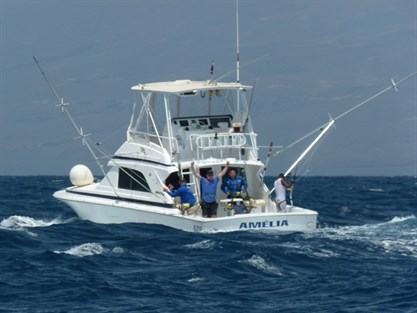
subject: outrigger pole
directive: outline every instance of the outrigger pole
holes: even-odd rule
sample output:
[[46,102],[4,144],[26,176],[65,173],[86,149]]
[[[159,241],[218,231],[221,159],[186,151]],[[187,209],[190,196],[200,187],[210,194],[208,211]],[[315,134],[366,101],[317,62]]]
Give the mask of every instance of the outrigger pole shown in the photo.
[[[84,134],[83,129],[77,125],[77,124],[70,113],[67,107],[70,103],[65,103],[63,99],[58,94],[56,90],[42,69],[37,59],[33,55],[33,58],[37,65],[41,73],[48,85],[51,91],[57,99],[59,103],[57,106],[61,107],[62,112],[66,114],[71,123],[75,129],[79,136],[75,139],[81,138],[83,145],[85,145],[93,157],[101,171],[104,176],[106,176],[98,157],[97,156],[91,146],[87,139],[92,134]],[[109,181],[110,185],[112,183]]]
[[[59,97],[58,93],[44,72],[37,59],[33,55],[33,58],[37,65],[41,73],[48,85],[50,89],[53,94],[57,99],[60,104],[56,105],[61,107],[62,112],[66,112],[65,113],[78,134],[80,136],[74,139],[82,139],[82,143],[86,146],[93,158],[97,164],[101,172],[106,179],[113,190],[116,196],[119,197],[115,188],[108,177],[104,171],[101,163],[99,162],[99,158],[94,151],[87,138],[91,136],[91,134],[84,134],[83,129],[77,125],[77,124],[70,113],[67,107],[70,104],[64,102],[63,98]],[[122,168],[121,168],[124,172],[137,182],[140,184],[142,184],[138,181]],[[106,155],[103,151],[99,150],[105,155]]]
[[285,173],[284,176],[287,176],[298,164],[305,156],[316,144],[329,130],[331,126],[336,122],[334,121],[336,120],[332,119],[331,120],[327,125],[311,144],[308,147],[299,157],[290,167]]
[[[388,91],[393,89],[398,92],[397,86],[402,83],[409,79],[417,74],[417,72],[415,72],[396,82],[391,78],[391,85],[355,106],[339,115],[336,118],[332,119],[327,123],[323,125],[304,136],[293,143],[285,147],[274,155],[275,156],[279,154],[300,142],[310,136],[314,134],[318,131],[320,131],[320,133],[312,143],[308,147],[290,167],[285,173],[284,176],[287,176],[299,163],[308,153],[319,141],[330,129],[332,125],[334,125],[335,121],[343,117],[357,109],[367,103]],[[274,191],[274,187],[270,192],[270,194]]]
[[[335,121],[343,117],[376,98],[390,90],[393,89],[397,92],[398,92],[398,90],[397,86],[411,78],[417,74],[417,72],[415,72],[411,74],[396,82],[392,79],[391,80],[391,85],[372,96],[348,110],[339,115],[332,120]],[[307,134],[289,145],[278,151],[273,155],[276,156],[288,149],[292,147],[302,141],[320,131],[328,125],[328,123],[326,123],[312,131]]]
[[[321,132],[302,154],[298,157],[296,161],[291,165],[289,169],[285,172],[284,177],[291,173],[291,172],[301,161],[310,151],[320,140],[330,129],[333,124],[334,126],[335,120],[331,119],[325,127],[321,129]],[[290,200],[292,206],[292,190],[291,188]],[[272,193],[275,189],[275,187],[268,193],[272,194]]]

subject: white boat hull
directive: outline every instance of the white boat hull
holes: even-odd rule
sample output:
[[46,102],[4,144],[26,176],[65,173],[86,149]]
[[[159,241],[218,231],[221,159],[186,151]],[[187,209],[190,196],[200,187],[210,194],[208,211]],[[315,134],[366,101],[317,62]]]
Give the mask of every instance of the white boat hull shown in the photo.
[[243,214],[213,218],[204,218],[200,216],[192,216],[182,215],[176,208],[164,208],[146,204],[142,204],[124,201],[88,196],[76,195],[63,190],[55,192],[54,197],[64,202],[73,209],[80,219],[103,224],[134,223],[157,224],[191,232],[223,232],[236,231],[269,230],[284,232],[308,232],[316,230],[317,212],[297,207],[291,207],[290,212],[284,213],[279,212],[257,213]]

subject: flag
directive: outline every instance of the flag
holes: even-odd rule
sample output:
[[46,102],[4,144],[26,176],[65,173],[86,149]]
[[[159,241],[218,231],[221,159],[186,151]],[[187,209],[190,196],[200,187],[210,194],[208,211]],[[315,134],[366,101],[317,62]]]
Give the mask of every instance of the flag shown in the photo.
[[214,63],[213,61],[210,67],[210,75],[212,75],[213,77],[214,71]]

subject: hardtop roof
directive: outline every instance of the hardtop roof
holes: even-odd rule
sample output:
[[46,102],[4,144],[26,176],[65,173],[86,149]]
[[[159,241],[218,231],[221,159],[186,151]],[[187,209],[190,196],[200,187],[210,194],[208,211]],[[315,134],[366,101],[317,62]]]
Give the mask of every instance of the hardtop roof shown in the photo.
[[170,93],[175,94],[183,94],[192,93],[197,91],[218,90],[224,90],[231,89],[229,90],[244,89],[251,89],[253,86],[243,85],[240,83],[235,82],[231,83],[210,81],[202,81],[180,80],[175,80],[177,81],[160,82],[144,84],[139,84],[131,87],[132,90],[140,92]]

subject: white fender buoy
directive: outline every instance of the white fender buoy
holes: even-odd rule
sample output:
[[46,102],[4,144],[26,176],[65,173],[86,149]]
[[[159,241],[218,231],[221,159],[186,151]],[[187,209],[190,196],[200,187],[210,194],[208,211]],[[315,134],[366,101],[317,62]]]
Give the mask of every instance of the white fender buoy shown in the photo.
[[94,180],[93,176],[90,170],[87,166],[81,164],[77,164],[79,165],[76,165],[71,169],[69,174],[71,183],[76,186],[80,187],[92,184]]

